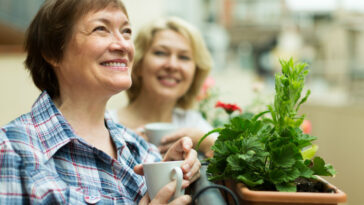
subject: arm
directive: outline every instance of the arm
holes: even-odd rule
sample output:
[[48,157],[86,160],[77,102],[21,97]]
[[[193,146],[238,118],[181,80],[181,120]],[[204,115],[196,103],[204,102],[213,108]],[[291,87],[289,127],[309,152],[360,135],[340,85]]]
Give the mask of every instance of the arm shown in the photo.
[[[68,186],[51,172],[38,164],[38,169],[34,163],[33,164],[31,158],[35,156],[35,152],[30,152],[29,149],[23,149],[25,144],[13,143],[9,140],[4,132],[0,129],[0,204],[77,204],[83,201],[83,195],[76,189]],[[19,132],[13,131],[12,133],[20,134]],[[29,158],[29,162],[22,159]]]
[[[169,147],[179,139],[186,136],[190,137],[192,140],[194,147],[196,146],[201,137],[203,137],[207,132],[197,128],[191,128],[183,128],[171,134],[164,137],[163,138],[159,147],[160,152],[165,154]],[[214,135],[209,135],[201,144],[199,150],[200,151],[207,155],[211,152],[211,147],[214,143],[218,136]]]
[[[161,153],[165,153],[167,151],[168,147],[172,145],[176,141],[182,137],[187,136],[191,138],[195,147],[202,136],[203,136],[207,133],[213,129],[213,128],[202,116],[199,112],[192,110],[188,110],[175,116],[174,122],[179,126],[183,128],[172,134],[164,137],[161,144],[160,149]],[[203,152],[207,156],[212,156],[212,152],[211,147],[214,143],[217,138],[218,134],[212,134],[205,139],[200,146],[199,151]]]

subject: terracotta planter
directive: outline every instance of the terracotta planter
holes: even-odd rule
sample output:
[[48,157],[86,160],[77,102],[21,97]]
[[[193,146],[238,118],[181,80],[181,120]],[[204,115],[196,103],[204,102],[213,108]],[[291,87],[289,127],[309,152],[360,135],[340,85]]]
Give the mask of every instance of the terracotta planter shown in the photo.
[[320,178],[327,186],[329,188],[335,190],[335,193],[321,193],[299,192],[287,192],[265,191],[254,191],[247,188],[244,184],[240,183],[235,184],[235,191],[238,195],[241,201],[241,205],[334,205],[346,202],[346,194],[334,186],[330,184],[321,178]]

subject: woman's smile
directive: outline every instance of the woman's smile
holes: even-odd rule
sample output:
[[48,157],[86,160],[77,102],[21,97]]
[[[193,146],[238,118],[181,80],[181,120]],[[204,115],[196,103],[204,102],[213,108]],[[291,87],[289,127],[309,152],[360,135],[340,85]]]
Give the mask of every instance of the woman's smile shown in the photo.
[[113,59],[115,60],[110,60],[102,62],[101,65],[108,69],[116,71],[128,71],[128,60],[124,59]]
[[180,82],[181,80],[175,77],[171,76],[159,76],[157,77],[160,83],[165,86],[170,87],[177,86]]

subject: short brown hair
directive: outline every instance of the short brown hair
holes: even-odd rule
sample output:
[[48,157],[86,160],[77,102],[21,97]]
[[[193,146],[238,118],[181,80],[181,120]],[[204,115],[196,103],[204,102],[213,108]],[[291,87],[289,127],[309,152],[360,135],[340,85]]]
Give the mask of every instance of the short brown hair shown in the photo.
[[26,32],[25,49],[27,53],[25,64],[30,73],[34,83],[42,91],[46,90],[51,97],[55,98],[59,97],[60,92],[57,78],[52,66],[49,62],[50,61],[60,62],[63,58],[65,45],[67,44],[73,32],[73,26],[80,18],[89,12],[103,9],[110,5],[120,9],[128,16],[125,6],[120,0],[45,0],[40,9],[32,21]]
[[192,107],[204,81],[211,69],[212,65],[212,60],[209,52],[199,31],[194,27],[192,25],[181,19],[176,17],[171,17],[167,18],[159,19],[148,24],[140,30],[134,42],[135,48],[134,64],[132,74],[132,84],[131,88],[127,90],[127,95],[129,99],[129,103],[133,102],[139,95],[142,85],[142,80],[137,73],[139,73],[142,68],[143,60],[145,55],[152,45],[155,35],[158,31],[169,30],[175,31],[185,37],[190,43],[193,55],[196,65],[196,72],[192,83],[186,94],[181,97],[177,102],[177,107],[187,109]]

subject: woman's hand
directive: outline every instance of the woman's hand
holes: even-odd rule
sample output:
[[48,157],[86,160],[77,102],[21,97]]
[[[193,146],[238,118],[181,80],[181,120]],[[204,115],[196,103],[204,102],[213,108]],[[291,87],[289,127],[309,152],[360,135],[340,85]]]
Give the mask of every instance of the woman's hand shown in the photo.
[[184,160],[183,164],[181,166],[184,175],[184,179],[188,180],[190,184],[191,183],[200,177],[200,170],[201,164],[199,160],[197,158],[197,152],[192,148],[193,146],[192,140],[188,137],[182,137],[169,148],[164,157],[163,161],[171,161]]
[[187,136],[191,138],[194,145],[195,143],[199,141],[197,140],[205,134],[200,130],[195,128],[180,128],[182,129],[178,129],[177,131],[165,136],[161,139],[161,143],[159,147],[158,147],[161,153],[164,154],[166,153],[169,148],[170,147],[176,142],[183,137],[185,137]]
[[148,194],[147,194],[143,197],[139,203],[139,205],[157,205],[164,204],[175,205],[179,205],[190,204],[192,199],[191,198],[189,195],[184,195],[179,197],[175,199],[169,203],[168,202],[172,197],[176,188],[176,181],[172,181],[163,187],[157,194],[151,202]]
[[[193,145],[198,145],[197,144],[201,137],[203,137],[206,133],[199,129],[193,128],[182,128],[175,132],[165,136],[162,138],[160,146],[158,148],[162,155],[166,153],[170,146],[183,137],[187,136],[191,138],[193,143]],[[201,143],[199,151],[203,152],[207,157],[212,157],[213,153],[211,150],[211,147],[214,143],[217,137],[213,135],[210,135]]]
[[[194,181],[199,178],[200,174],[200,170],[201,164],[197,157],[197,153],[192,147],[192,140],[188,137],[183,137],[173,144],[166,153],[164,157],[163,161],[173,161],[182,160],[184,161],[181,166],[182,171],[184,176],[183,177],[182,188],[186,188]],[[157,195],[150,203],[155,204],[167,203],[172,196],[175,190],[176,182],[171,182],[165,186],[159,191]],[[171,204],[187,204],[191,202],[191,196],[184,195],[172,201]],[[144,175],[143,166],[140,164],[134,167],[134,172],[140,175]],[[150,200],[146,194],[141,200],[139,204],[148,204]]]

